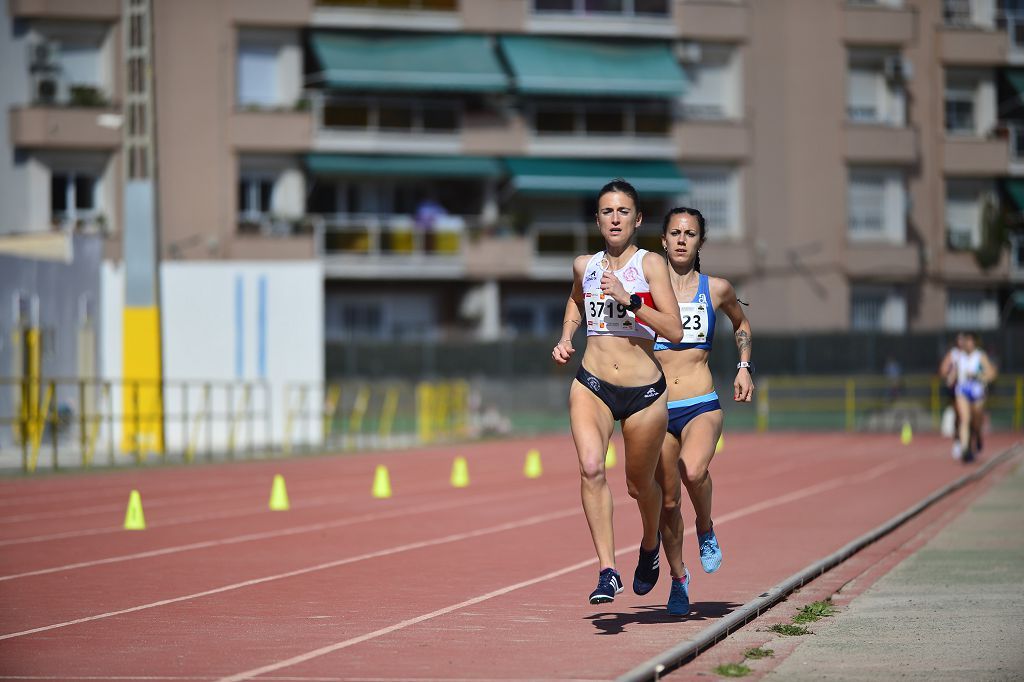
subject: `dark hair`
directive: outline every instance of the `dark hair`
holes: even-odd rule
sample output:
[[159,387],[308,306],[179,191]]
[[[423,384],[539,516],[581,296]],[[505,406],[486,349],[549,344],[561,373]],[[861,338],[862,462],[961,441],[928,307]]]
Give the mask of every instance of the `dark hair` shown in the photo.
[[600,190],[597,196],[598,204],[601,197],[608,193],[619,192],[627,195],[632,199],[637,210],[639,213],[639,196],[637,190],[627,180],[620,178],[615,178],[603,186]]
[[[706,225],[705,220],[700,211],[694,208],[684,207],[680,206],[671,209],[666,215],[664,219],[662,228],[663,236],[667,234],[667,230],[672,218],[677,215],[683,214],[690,215],[696,218],[699,227],[701,242],[706,238]],[[694,269],[700,273],[700,261],[698,252],[695,258]]]

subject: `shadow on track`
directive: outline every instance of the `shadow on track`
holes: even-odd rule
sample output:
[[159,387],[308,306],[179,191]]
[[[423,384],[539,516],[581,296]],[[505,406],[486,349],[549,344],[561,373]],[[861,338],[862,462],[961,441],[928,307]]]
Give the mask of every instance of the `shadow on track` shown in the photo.
[[690,614],[684,617],[672,616],[668,614],[664,605],[652,605],[636,607],[633,612],[601,612],[585,617],[593,622],[598,635],[614,635],[624,632],[631,624],[658,624],[681,623],[719,619],[731,613],[740,603],[705,601],[692,603]]

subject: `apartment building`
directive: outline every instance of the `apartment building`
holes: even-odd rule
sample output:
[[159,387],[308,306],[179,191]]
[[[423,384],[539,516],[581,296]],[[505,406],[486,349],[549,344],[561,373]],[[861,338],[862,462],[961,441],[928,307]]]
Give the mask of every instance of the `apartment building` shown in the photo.
[[[624,176],[639,187],[646,216],[639,241],[660,250],[660,219],[670,205],[696,205],[707,217],[710,239],[701,264],[736,284],[756,330],[786,332],[851,329],[892,332],[998,326],[1024,275],[1024,241],[1019,230],[1024,188],[1024,3],[1007,0],[95,0],[6,0],[0,63],[6,134],[0,141],[0,233],[55,237],[83,230],[105,235],[107,258],[122,258],[125,228],[123,182],[141,161],[130,140],[149,135],[153,143],[159,253],[161,261],[317,261],[322,267],[326,339],[495,338],[505,334],[557,334],[570,284],[572,255],[597,248],[592,216],[595,191],[611,177]],[[141,2],[151,18],[152,104],[148,117],[127,104],[141,81],[126,48],[144,27],[124,18]],[[994,248],[1002,230],[1009,230],[1011,248]]]

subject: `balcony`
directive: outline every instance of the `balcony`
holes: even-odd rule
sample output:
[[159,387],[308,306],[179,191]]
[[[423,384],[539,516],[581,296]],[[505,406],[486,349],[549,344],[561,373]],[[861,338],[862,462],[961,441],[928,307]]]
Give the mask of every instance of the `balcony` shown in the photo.
[[276,110],[268,109],[238,111],[231,115],[229,126],[232,145],[238,150],[244,152],[295,152],[312,150],[314,142],[314,117],[310,110]]
[[288,26],[305,26],[312,22],[314,0],[304,0],[285,2],[278,0],[231,0],[230,11],[232,22],[237,25],[250,27],[261,26],[275,27]]
[[116,21],[121,17],[122,0],[9,0],[8,9],[11,16],[16,18],[51,19],[96,20],[105,21]]
[[464,112],[461,100],[450,100],[391,97],[336,97],[314,92],[312,99],[312,120],[315,148],[324,151],[382,153],[421,153],[456,154],[461,151],[461,133],[464,126]]
[[913,40],[915,33],[915,13],[912,9],[874,4],[863,5],[850,3],[845,5],[843,12],[844,23],[843,30],[843,38],[846,43],[861,45],[906,45]]
[[845,257],[845,272],[850,278],[865,279],[882,276],[893,281],[909,280],[919,275],[921,266],[917,245],[911,244],[874,244],[860,243],[847,245]]
[[314,0],[311,24],[317,27],[355,29],[388,29],[407,30],[412,26],[417,30],[446,31],[459,30],[461,23],[457,0]]
[[939,29],[940,58],[943,63],[960,66],[990,66],[1008,63],[1009,38],[1007,32],[974,27],[957,27],[947,26]]
[[943,170],[947,175],[966,176],[996,176],[1006,174],[1010,168],[1011,156],[1011,145],[1008,139],[999,136],[987,138],[972,136],[959,137],[947,136],[943,144]]
[[675,3],[675,22],[677,34],[688,39],[714,41],[726,41],[733,42],[746,40],[748,36],[749,16],[750,11],[746,2],[724,2],[720,0],[686,0]]
[[1004,249],[997,264],[989,270],[982,270],[978,265],[973,253],[966,251],[948,251],[943,254],[941,272],[946,281],[970,283],[987,282],[998,283],[1007,281],[1010,274],[1010,253],[1008,249]]
[[122,140],[121,128],[122,116],[116,110],[106,109],[29,107],[12,109],[10,113],[10,139],[15,147],[42,149],[114,150],[120,147]]
[[751,151],[750,129],[744,122],[721,120],[685,120],[675,122],[673,128],[674,151],[682,158],[688,161],[739,161],[749,158]]
[[881,124],[848,124],[844,128],[846,147],[845,157],[848,162],[862,164],[876,163],[909,165],[917,161],[918,156],[917,132],[915,128],[890,126]]

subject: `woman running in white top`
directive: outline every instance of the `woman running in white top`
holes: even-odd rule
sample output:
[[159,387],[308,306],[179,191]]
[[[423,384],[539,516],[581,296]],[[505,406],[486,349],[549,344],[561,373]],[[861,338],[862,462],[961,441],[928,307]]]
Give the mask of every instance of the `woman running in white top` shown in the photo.
[[959,445],[959,454],[964,462],[970,462],[981,448],[981,431],[987,387],[997,376],[997,372],[985,352],[977,346],[978,339],[976,334],[970,332],[963,334],[963,344],[960,353],[955,356],[954,367],[956,374],[955,401],[959,422],[958,440],[954,447],[954,457],[958,454],[956,449]]
[[657,335],[678,341],[682,338],[680,317],[662,257],[637,248],[633,238],[642,221],[637,192],[628,182],[618,179],[607,184],[599,191],[596,223],[605,242],[604,252],[577,256],[573,264],[573,287],[566,307],[561,338],[551,353],[555,363],[566,364],[575,352],[571,337],[581,325],[587,328],[587,347],[569,395],[570,423],[580,465],[582,502],[600,565],[597,588],[590,595],[590,604],[609,602],[624,588],[615,563],[612,496],[605,477],[605,455],[616,421],[620,421],[625,447],[625,468],[629,493],[637,502],[644,527],[639,560],[632,587],[637,594],[649,593],[657,580],[660,539],[658,529],[662,503],[662,490],[654,478],[667,421],[665,378],[652,350]]

